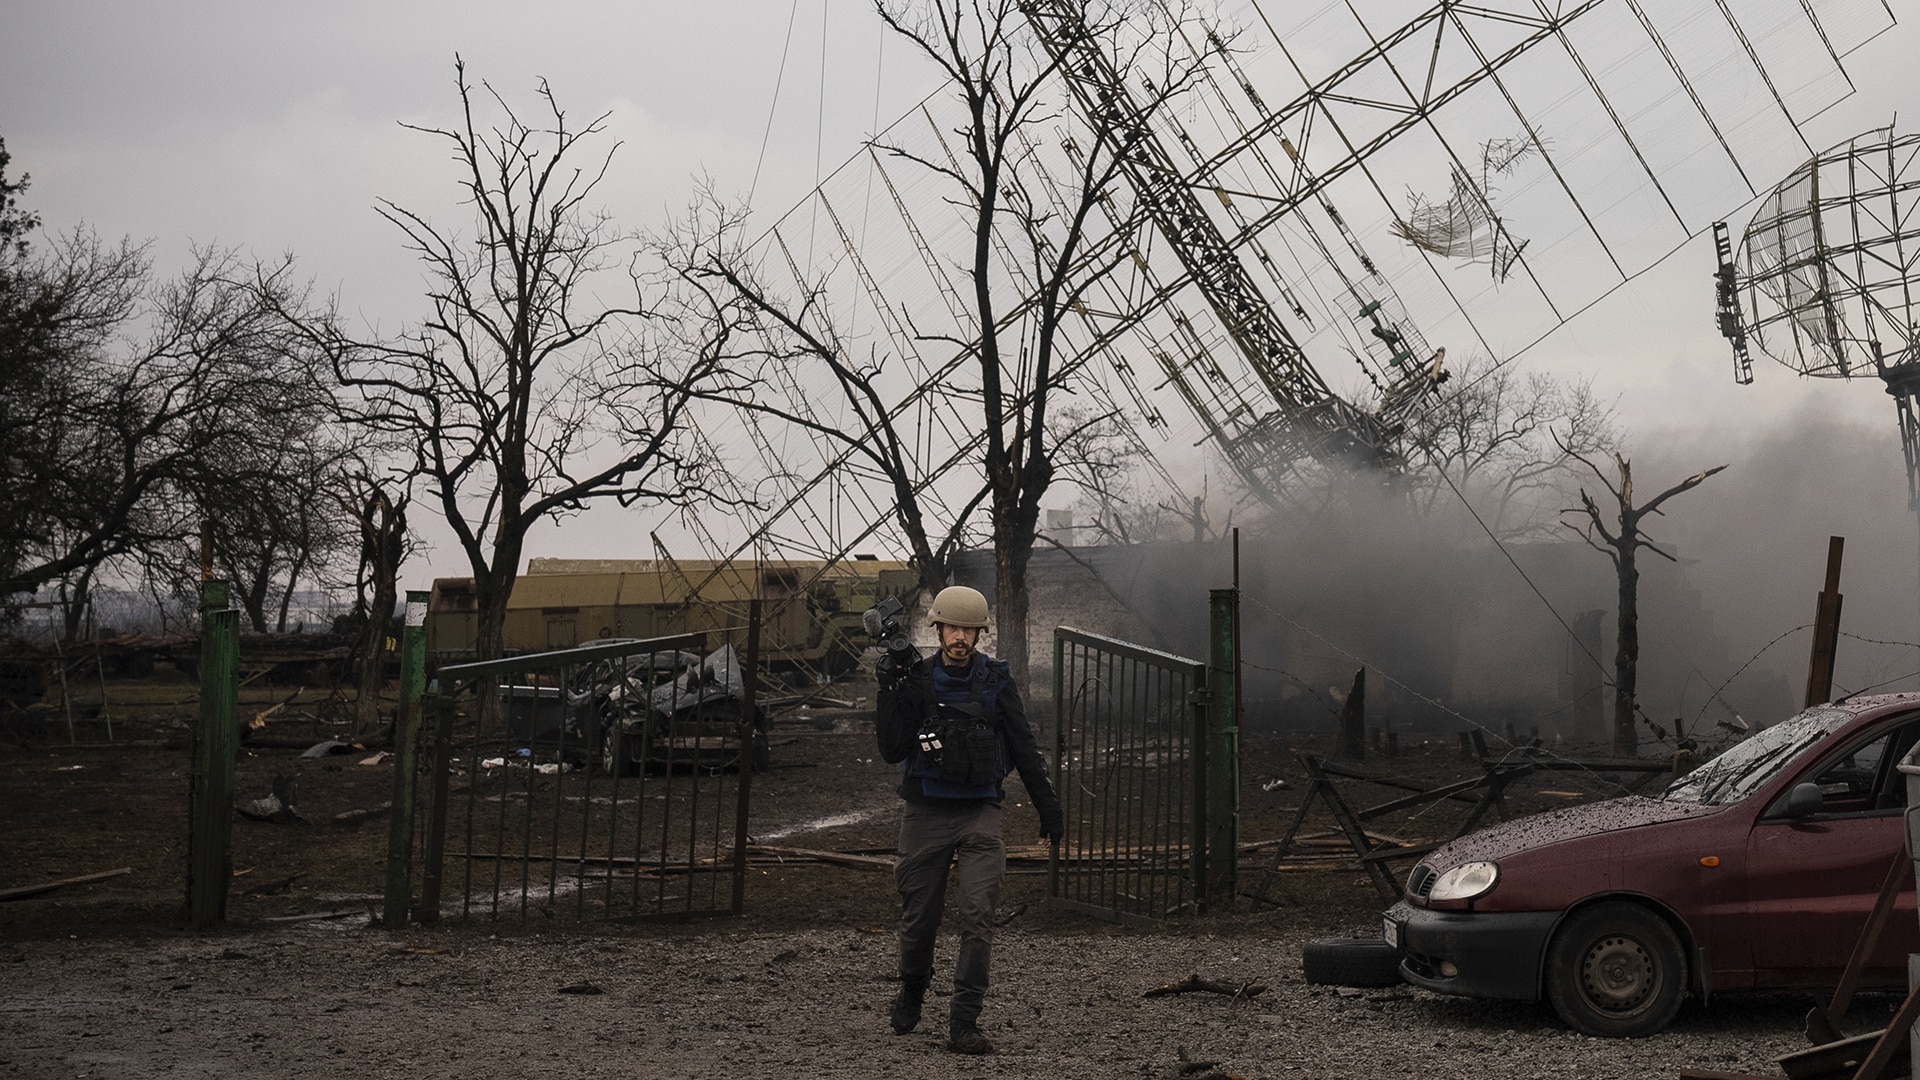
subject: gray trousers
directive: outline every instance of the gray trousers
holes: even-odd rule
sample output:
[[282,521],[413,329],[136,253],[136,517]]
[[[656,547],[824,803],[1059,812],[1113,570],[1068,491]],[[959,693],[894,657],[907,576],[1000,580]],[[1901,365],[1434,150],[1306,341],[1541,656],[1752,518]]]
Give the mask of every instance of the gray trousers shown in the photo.
[[902,816],[895,876],[903,907],[899,929],[900,977],[909,987],[923,987],[930,981],[937,934],[941,922],[950,870],[956,875],[960,942],[949,1016],[952,1031],[975,1029],[989,981],[994,912],[998,903],[1006,867],[1002,807],[991,802],[956,800],[952,806],[907,802]]

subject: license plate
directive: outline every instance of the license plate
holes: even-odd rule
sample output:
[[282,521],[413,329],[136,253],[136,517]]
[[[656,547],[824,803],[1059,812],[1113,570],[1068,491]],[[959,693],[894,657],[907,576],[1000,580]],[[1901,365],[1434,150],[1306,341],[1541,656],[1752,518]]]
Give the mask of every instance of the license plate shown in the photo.
[[1397,923],[1391,918],[1384,918],[1382,936],[1386,944],[1395,949],[1400,948],[1400,929]]

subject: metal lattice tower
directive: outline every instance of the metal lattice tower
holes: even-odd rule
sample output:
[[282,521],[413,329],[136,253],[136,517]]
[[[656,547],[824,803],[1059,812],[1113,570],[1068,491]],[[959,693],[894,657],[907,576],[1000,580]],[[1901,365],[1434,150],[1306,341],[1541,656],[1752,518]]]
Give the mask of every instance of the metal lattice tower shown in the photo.
[[[1752,0],[1737,11],[1723,1],[1382,1],[1301,11],[1265,0],[1229,0],[1222,9],[1243,34],[1164,19],[1203,66],[1181,109],[1143,109],[1142,73],[1116,67],[1112,42],[1080,32],[1081,0],[1025,0],[1037,54],[1059,62],[1062,106],[1054,122],[1025,134],[1031,176],[1020,197],[1064,209],[1074,196],[1075,164],[1097,148],[1124,148],[1126,182],[1100,194],[1100,225],[1076,264],[1092,279],[1064,334],[1063,376],[1090,409],[1124,411],[1152,483],[1181,502],[1199,485],[1193,444],[1210,446],[1261,500],[1285,484],[1292,463],[1319,453],[1392,459],[1394,431],[1423,407],[1441,345],[1509,360],[1691,240],[1806,153],[1802,127],[1852,90],[1842,61],[1893,21],[1882,0]],[[755,249],[768,290],[790,296],[807,324],[870,362],[891,422],[914,439],[915,484],[933,514],[964,516],[976,489],[981,407],[968,379],[983,329],[972,323],[956,255],[973,241],[936,172],[871,149],[844,165],[773,225]],[[845,446],[805,430],[778,430],[760,415],[709,416],[702,430],[763,508],[749,523],[690,521],[709,550],[745,556],[778,548],[835,558],[857,548],[903,550],[887,519],[888,491]],[[922,162],[956,162],[957,108],[938,93],[880,136]],[[998,235],[1001,334],[1019,339],[1037,287]],[[792,410],[826,427],[856,421],[797,371],[778,389]],[[1448,244],[1411,220],[1445,200],[1472,223],[1473,243]],[[1011,355],[1003,378],[1022,386],[1024,356]]]

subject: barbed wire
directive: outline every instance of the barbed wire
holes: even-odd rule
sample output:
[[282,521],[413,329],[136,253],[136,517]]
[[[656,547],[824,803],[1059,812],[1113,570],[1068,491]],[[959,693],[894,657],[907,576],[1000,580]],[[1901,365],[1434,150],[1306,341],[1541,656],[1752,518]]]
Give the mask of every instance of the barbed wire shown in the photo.
[[1801,630],[1811,629],[1812,624],[1802,624],[1781,633],[1757,651],[1730,676],[1715,688],[1694,718],[1694,722],[1696,726],[1706,710],[1726,687],[1771,648],[1785,638]]

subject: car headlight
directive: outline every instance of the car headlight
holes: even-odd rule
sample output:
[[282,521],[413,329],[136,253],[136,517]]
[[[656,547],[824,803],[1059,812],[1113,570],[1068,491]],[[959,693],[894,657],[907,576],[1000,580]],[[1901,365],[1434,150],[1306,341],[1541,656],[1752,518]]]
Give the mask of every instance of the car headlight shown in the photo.
[[1428,899],[1438,901],[1466,900],[1478,897],[1491,890],[1500,878],[1497,863],[1489,861],[1474,861],[1451,868],[1441,874],[1428,894]]

